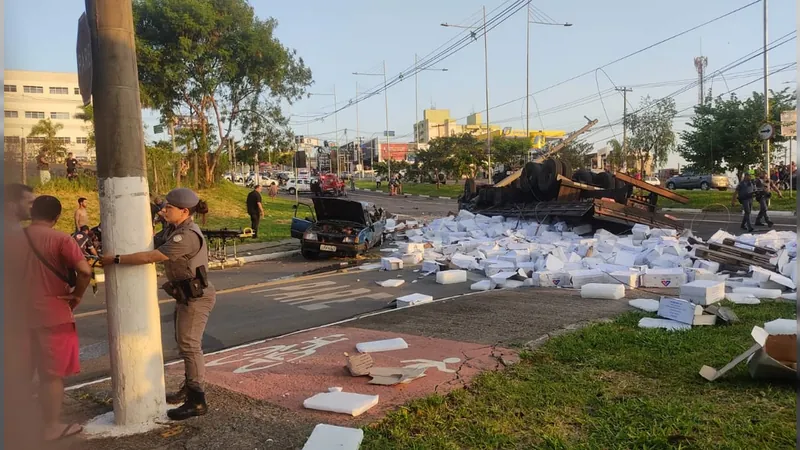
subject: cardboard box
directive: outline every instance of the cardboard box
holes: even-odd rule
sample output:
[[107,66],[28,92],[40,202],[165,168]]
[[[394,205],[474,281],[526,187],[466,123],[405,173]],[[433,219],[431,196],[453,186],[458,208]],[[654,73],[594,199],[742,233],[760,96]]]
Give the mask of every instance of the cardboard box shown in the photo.
[[708,366],[703,366],[700,371],[700,375],[709,381],[714,381],[743,361],[749,358],[748,367],[751,377],[757,379],[778,379],[795,381],[797,377],[796,362],[797,356],[797,335],[771,335],[762,328],[757,326],[750,331],[755,343],[743,353],[737,356],[723,368],[718,370]]
[[659,269],[649,269],[642,276],[641,281],[642,287],[659,288],[670,288],[679,287],[685,283],[686,283],[686,275],[682,268],[663,268]]

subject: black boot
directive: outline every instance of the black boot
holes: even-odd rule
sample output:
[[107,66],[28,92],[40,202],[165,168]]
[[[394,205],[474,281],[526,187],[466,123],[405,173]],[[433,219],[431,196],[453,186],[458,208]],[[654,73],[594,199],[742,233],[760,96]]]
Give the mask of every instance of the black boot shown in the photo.
[[173,420],[179,421],[188,419],[192,417],[205,415],[207,412],[207,406],[204,393],[189,388],[187,391],[187,399],[184,404],[177,408],[168,410],[167,413],[168,417]]
[[167,403],[171,405],[176,405],[184,403],[187,399],[187,395],[188,389],[185,380],[180,386],[180,388],[175,392],[167,393],[166,398]]

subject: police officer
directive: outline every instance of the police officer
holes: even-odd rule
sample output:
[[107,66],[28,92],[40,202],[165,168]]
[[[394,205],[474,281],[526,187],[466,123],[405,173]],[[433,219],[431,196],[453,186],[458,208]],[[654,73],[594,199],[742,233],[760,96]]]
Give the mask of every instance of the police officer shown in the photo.
[[742,206],[744,215],[741,224],[741,228],[749,232],[753,232],[754,230],[750,219],[752,208],[755,187],[751,179],[751,176],[749,172],[745,172],[742,180],[737,184],[730,205],[735,206],[737,199]]
[[208,251],[201,229],[194,223],[192,217],[198,207],[199,197],[188,188],[175,188],[166,195],[166,202],[162,212],[168,225],[154,237],[155,250],[125,255],[103,256],[103,264],[129,264],[133,265],[163,262],[168,281],[162,288],[176,300],[175,315],[175,333],[180,355],[184,360],[185,380],[178,392],[167,394],[167,402],[172,404],[184,403],[177,408],[168,410],[168,417],[176,421],[206,414],[207,408],[203,385],[205,368],[201,344],[204,331],[216,298],[215,288],[207,281]]
[[755,226],[767,226],[772,229],[774,223],[769,219],[768,212],[768,203],[772,192],[776,192],[781,199],[783,197],[781,192],[770,178],[766,172],[762,171],[760,178],[756,179],[754,183],[755,189],[755,197],[759,204],[759,212],[756,218]]

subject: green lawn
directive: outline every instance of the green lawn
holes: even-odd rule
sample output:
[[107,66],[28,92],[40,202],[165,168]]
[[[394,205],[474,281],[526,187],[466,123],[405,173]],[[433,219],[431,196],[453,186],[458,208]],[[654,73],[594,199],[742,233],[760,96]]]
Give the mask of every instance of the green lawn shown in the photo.
[[[206,225],[202,228],[213,229],[239,229],[251,226],[245,204],[248,189],[223,181],[215,188],[198,191],[198,195],[209,204],[209,212]],[[100,220],[98,193],[92,184],[93,180],[83,179],[78,183],[71,183],[62,178],[55,178],[50,183],[36,188],[36,195],[53,195],[61,200],[64,210],[57,226],[60,230],[71,233],[73,229],[73,214],[79,197],[87,197],[88,203],[90,224],[97,224]],[[291,219],[294,213],[292,207],[293,201],[281,199],[270,199],[264,192],[263,197],[266,216],[260,223],[258,239],[249,242],[271,241],[289,238]]]
[[[463,185],[448,181],[448,184],[440,185],[438,190],[435,184],[429,183],[412,183],[408,182],[403,184],[403,193],[407,194],[450,197],[456,198],[463,193]],[[357,180],[356,183],[357,188],[376,190],[376,183],[373,181],[361,180]],[[382,182],[381,190],[388,193],[388,182]]]
[[796,394],[793,385],[751,379],[744,363],[712,384],[697,375],[702,364],[719,368],[752,345],[751,328],[777,318],[796,318],[796,303],[764,303],[758,306],[730,305],[742,321],[732,326],[697,327],[684,333],[638,329],[637,323],[642,314],[626,313],[612,323],[596,325],[553,339],[535,352],[523,353],[520,363],[505,370],[481,374],[465,389],[417,400],[391,413],[383,420],[365,427],[366,437],[361,449],[593,449],[672,448],[787,449],[795,447]]

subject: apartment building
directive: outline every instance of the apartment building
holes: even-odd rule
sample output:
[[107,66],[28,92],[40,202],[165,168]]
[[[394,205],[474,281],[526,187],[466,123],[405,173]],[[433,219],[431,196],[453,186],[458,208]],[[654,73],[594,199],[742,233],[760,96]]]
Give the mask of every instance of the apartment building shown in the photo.
[[[78,84],[78,73],[37,72],[32,71],[4,70],[4,142],[9,143],[19,142],[20,137],[27,137],[33,127],[42,119],[50,118],[52,122],[63,124],[57,135],[66,148],[78,157],[94,158],[87,150],[87,123],[75,116],[81,112],[82,100]],[[36,144],[37,138],[28,138],[28,143]]]

